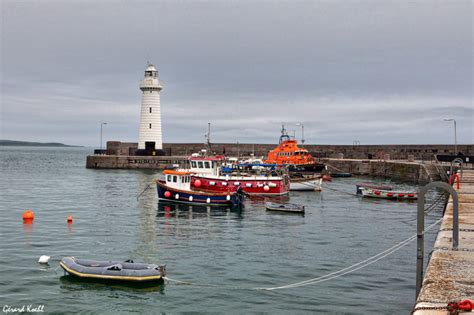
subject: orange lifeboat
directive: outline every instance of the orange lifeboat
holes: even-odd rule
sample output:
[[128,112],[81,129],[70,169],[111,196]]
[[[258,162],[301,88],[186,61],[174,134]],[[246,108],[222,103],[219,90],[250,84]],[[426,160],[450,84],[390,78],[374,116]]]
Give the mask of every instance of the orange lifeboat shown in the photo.
[[318,163],[312,155],[305,148],[299,148],[296,139],[291,139],[283,125],[281,132],[282,133],[279,140],[279,145],[268,153],[268,157],[265,163],[283,165],[290,165],[290,171],[301,172],[320,172],[324,168],[324,164]]

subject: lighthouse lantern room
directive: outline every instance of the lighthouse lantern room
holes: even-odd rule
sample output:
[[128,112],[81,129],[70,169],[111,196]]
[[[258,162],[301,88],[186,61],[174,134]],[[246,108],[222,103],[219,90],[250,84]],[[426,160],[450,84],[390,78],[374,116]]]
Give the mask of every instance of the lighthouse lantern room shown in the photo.
[[144,79],[140,83],[140,89],[142,93],[141,111],[140,120],[139,138],[138,149],[157,150],[162,150],[161,110],[160,105],[160,92],[162,88],[158,76],[158,72],[153,64],[149,64],[145,71]]

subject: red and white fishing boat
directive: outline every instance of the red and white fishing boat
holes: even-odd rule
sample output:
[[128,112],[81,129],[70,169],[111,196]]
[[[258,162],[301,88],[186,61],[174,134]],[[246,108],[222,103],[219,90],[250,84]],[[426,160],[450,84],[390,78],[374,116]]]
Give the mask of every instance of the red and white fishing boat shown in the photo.
[[229,192],[235,192],[240,186],[245,193],[252,195],[263,195],[274,196],[287,194],[289,191],[290,181],[288,176],[284,171],[284,167],[279,170],[266,171],[264,167],[256,167],[250,166],[246,169],[238,169],[224,173],[222,166],[225,161],[224,156],[193,156],[189,158],[190,166],[189,171],[194,174],[191,177],[191,186],[197,189],[203,189],[208,191]]

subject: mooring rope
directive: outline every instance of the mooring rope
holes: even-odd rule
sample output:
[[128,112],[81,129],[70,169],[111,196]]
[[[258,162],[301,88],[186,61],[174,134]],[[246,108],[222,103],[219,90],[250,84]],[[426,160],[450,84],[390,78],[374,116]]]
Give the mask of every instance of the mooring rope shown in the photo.
[[[262,288],[264,287],[255,287],[251,288],[231,286],[208,284],[201,284],[177,280],[167,277],[163,278],[173,283],[174,282],[189,285],[195,285],[211,287],[216,287],[230,289],[252,290],[269,291],[284,289],[295,288],[314,284],[338,278],[366,267],[396,252],[417,238],[417,234],[412,236],[383,251],[364,260],[344,268],[319,277],[314,278],[307,280],[281,286]],[[436,221],[424,229],[423,233],[431,229],[443,220],[441,218]]]
[[147,190],[150,188],[152,184],[148,184],[145,188],[136,198],[138,200],[141,195]]
[[345,191],[332,188],[331,188],[326,185],[321,185],[322,188],[337,192],[343,193],[351,196],[356,196],[358,195],[354,193],[350,193]]

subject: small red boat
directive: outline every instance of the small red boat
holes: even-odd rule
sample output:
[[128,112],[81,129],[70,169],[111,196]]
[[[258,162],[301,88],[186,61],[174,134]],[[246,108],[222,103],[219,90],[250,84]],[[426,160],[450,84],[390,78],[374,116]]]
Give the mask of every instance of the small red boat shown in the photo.
[[361,190],[362,192],[362,196],[366,197],[377,198],[389,199],[406,200],[415,200],[418,198],[418,194],[416,192],[394,191],[387,190],[373,189],[367,188],[363,188]]

